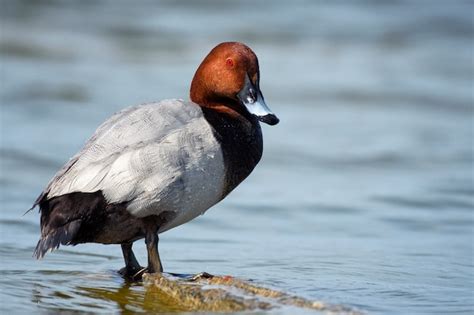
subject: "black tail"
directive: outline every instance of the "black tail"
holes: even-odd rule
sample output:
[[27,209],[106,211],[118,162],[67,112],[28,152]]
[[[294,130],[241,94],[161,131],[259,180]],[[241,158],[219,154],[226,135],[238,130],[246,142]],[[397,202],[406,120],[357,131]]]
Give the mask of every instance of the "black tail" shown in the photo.
[[33,255],[36,259],[42,259],[48,251],[52,251],[56,249],[61,245],[70,245],[77,233],[81,225],[80,220],[76,220],[65,225],[57,228],[45,235],[42,235],[35,248]]
[[73,245],[87,241],[91,237],[90,233],[96,233],[88,228],[86,233],[81,227],[85,224],[86,226],[92,219],[96,223],[100,222],[103,211],[96,211],[100,209],[103,210],[106,206],[106,202],[101,191],[91,193],[72,193],[55,197],[48,199],[45,197],[38,203],[40,207],[41,217],[41,237],[37,244],[33,256],[40,260],[49,251],[53,251],[61,245]]

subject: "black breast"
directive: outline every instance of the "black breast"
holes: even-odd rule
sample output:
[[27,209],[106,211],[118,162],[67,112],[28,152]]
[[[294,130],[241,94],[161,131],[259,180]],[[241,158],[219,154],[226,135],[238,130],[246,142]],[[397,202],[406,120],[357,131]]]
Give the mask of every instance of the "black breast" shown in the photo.
[[249,175],[258,163],[262,155],[263,147],[262,134],[260,125],[257,119],[253,116],[244,117],[243,115],[218,111],[211,108],[202,107],[205,118],[213,128],[214,133],[222,148],[226,172],[226,186],[222,197],[224,197],[229,193]]

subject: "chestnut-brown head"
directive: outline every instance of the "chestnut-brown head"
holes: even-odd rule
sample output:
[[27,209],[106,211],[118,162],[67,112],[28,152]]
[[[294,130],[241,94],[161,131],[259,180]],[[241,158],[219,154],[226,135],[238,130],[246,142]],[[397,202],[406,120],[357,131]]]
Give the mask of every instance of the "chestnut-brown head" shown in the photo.
[[260,74],[259,69],[258,60],[254,52],[247,46],[241,43],[235,42],[226,42],[218,45],[207,55],[195,73],[191,86],[190,95],[192,101],[202,106],[208,107],[221,106],[225,106],[240,113],[245,112],[254,115],[261,121],[271,125],[277,124],[279,120],[270,110],[265,103],[264,99],[259,86]]

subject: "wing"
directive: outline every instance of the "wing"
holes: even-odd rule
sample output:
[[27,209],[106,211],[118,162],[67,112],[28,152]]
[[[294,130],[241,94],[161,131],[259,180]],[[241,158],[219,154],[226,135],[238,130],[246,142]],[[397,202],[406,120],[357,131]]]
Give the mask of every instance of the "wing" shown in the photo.
[[200,131],[194,124],[202,120],[202,113],[197,105],[179,100],[168,100],[157,103],[147,104],[129,108],[115,114],[100,126],[81,151],[73,157],[53,178],[38,199],[36,205],[42,200],[74,192],[93,192],[101,190],[108,202],[130,202],[131,213],[148,207],[152,202],[171,202],[180,196],[168,196],[178,191],[175,186],[182,182],[182,177],[185,167],[190,167],[194,161],[199,164],[199,157],[188,156],[195,154],[206,154]]

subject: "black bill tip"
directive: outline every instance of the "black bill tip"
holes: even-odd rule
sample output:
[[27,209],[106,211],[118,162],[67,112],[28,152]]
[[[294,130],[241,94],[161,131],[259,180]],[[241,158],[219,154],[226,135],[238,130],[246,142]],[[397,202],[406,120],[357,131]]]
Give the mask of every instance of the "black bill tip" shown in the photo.
[[278,124],[279,122],[279,120],[276,115],[272,114],[268,114],[263,116],[258,116],[258,118],[260,121],[272,126]]

